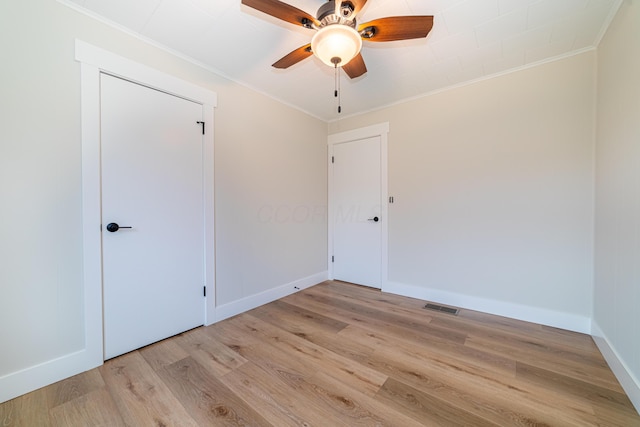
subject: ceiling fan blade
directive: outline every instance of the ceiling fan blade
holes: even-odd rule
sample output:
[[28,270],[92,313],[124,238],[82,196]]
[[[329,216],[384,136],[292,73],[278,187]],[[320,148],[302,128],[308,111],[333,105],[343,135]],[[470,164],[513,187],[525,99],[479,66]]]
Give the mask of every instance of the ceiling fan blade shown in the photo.
[[421,38],[426,37],[433,26],[433,16],[399,16],[395,17],[387,17],[378,19],[358,25],[358,30],[363,36],[364,40],[375,42],[382,42]]
[[272,65],[273,67],[281,69],[285,69],[295,64],[312,55],[311,46],[312,45],[308,44],[294,50],[273,64]]
[[247,6],[277,18],[293,24],[309,28],[305,23],[319,25],[319,23],[315,17],[297,8],[278,0],[242,0],[241,3]]
[[359,54],[346,64],[342,67],[346,74],[351,78],[356,78],[366,73],[367,69],[362,56],[359,52]]

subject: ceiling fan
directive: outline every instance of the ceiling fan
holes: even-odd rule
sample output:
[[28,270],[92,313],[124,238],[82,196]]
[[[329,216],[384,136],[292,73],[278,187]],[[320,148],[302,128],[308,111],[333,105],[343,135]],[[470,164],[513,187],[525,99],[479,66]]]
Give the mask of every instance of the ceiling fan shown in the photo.
[[381,18],[361,24],[357,24],[357,16],[368,0],[329,0],[319,8],[315,17],[293,6],[278,0],[242,0],[242,4],[287,22],[316,31],[310,43],[296,49],[274,63],[273,67],[283,69],[287,68],[314,54],[326,64],[336,68],[341,66],[350,78],[356,78],[366,73],[367,69],[361,54],[362,41],[382,42],[422,38],[427,36],[433,25],[433,16],[398,16]]

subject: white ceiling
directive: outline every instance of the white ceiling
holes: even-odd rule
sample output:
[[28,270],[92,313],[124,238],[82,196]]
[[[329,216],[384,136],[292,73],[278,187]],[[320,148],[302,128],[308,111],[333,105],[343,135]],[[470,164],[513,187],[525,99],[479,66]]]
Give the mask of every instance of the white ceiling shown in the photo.
[[[65,3],[115,24],[204,65],[222,75],[273,97],[327,121],[377,108],[411,98],[585,50],[596,46],[622,0],[369,0],[359,15],[359,23],[386,16],[411,15],[434,15],[434,27],[426,39],[383,43],[363,42],[362,54],[369,72],[352,81],[342,72],[341,81],[342,114],[338,116],[334,88],[334,70],[311,57],[285,70],[274,69],[271,64],[296,48],[310,42],[313,31],[281,21],[242,5],[238,0],[60,0]],[[287,0],[290,4],[314,16],[324,0]]]

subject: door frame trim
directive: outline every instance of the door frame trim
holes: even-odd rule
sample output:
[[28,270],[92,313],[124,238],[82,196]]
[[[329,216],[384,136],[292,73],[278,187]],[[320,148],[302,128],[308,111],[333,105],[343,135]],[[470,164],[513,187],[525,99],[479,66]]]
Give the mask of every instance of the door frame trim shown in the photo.
[[75,44],[75,59],[80,62],[81,80],[82,196],[83,236],[83,262],[85,349],[96,367],[104,362],[103,338],[102,259],[101,204],[100,111],[100,74],[105,73],[195,102],[203,105],[204,120],[208,125],[203,139],[204,219],[205,245],[204,249],[205,283],[208,290],[203,309],[205,326],[215,321],[215,292],[214,177],[214,109],[217,105],[217,94],[209,90],[76,39]]
[[378,124],[352,130],[329,135],[327,140],[328,148],[327,168],[328,182],[328,224],[327,247],[328,278],[333,280],[334,276],[332,257],[333,255],[333,236],[334,230],[333,223],[334,219],[333,210],[334,206],[333,197],[334,187],[332,169],[332,158],[334,154],[334,145],[374,137],[380,137],[381,163],[380,168],[381,184],[381,198],[380,202],[382,219],[381,224],[381,277],[380,279],[381,289],[385,289],[388,281],[388,173],[388,142],[389,122],[384,122]]

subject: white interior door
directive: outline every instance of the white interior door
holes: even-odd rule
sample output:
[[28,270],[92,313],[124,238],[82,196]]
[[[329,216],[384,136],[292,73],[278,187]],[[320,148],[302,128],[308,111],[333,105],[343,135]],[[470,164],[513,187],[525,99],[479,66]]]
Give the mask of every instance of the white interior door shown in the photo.
[[333,201],[333,275],[335,279],[377,288],[381,288],[382,238],[382,221],[387,220],[381,216],[381,145],[380,136],[368,138],[333,145]]
[[[203,120],[203,105],[104,74],[101,78],[102,227],[103,255],[103,287],[105,360],[203,324],[204,320],[204,242],[203,153],[202,128],[195,122]],[[116,222],[122,228],[110,232],[106,226]]]

